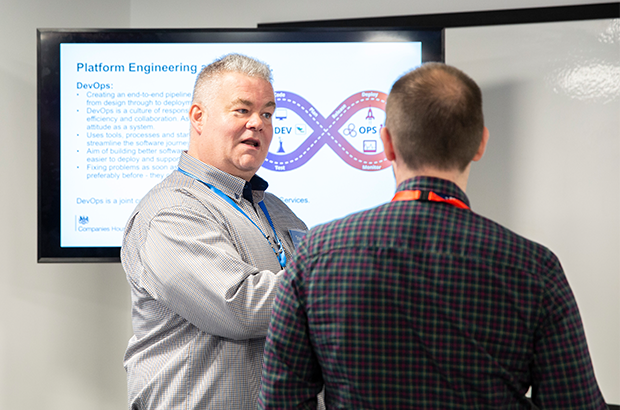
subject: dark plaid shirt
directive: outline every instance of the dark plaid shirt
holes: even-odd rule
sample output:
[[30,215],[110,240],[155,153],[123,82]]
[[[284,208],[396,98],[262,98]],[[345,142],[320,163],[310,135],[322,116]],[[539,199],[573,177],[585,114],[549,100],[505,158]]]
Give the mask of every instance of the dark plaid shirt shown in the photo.
[[[532,401],[542,409],[602,409],[607,408],[596,382],[577,305],[557,257],[550,251],[473,212],[444,203],[411,201],[394,202],[315,228],[303,242],[280,285],[267,338],[260,396],[260,408],[315,408],[316,395],[324,385],[326,408],[370,409],[529,409],[524,395],[532,385]],[[449,181],[420,176],[400,184],[399,190],[423,189],[469,202],[463,191]]]

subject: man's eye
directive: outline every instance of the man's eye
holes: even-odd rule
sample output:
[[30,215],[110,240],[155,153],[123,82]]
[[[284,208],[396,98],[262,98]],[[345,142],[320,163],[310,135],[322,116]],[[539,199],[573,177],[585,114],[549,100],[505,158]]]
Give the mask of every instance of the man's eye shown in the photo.
[[269,112],[263,114],[263,116],[267,119],[271,119],[273,114],[271,113],[267,113]]

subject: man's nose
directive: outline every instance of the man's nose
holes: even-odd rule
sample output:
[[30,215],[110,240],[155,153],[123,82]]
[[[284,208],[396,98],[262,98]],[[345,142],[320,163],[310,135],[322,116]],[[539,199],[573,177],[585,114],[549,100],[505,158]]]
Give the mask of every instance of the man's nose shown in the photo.
[[262,119],[260,115],[260,113],[255,113],[250,116],[250,117],[246,125],[247,129],[252,129],[256,131],[262,131],[264,124]]

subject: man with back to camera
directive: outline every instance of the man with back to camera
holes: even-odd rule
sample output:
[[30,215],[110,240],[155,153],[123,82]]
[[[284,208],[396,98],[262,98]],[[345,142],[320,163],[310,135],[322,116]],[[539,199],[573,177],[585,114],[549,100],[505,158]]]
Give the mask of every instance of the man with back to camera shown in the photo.
[[[314,408],[316,392],[325,386],[325,408],[370,409],[508,409],[603,409],[607,408],[595,378],[577,305],[559,262],[552,252],[471,211],[465,193],[471,162],[482,159],[489,135],[483,121],[481,91],[474,81],[457,69],[440,63],[429,63],[401,77],[393,86],[386,105],[386,126],[380,131],[387,159],[391,160],[398,188],[391,203],[312,229],[302,242],[278,288],[266,344],[259,407],[265,409]],[[525,394],[532,387],[531,401]]]
[[191,123],[189,149],[180,156],[179,168],[150,191],[136,208],[126,226],[121,257],[131,290],[134,335],[129,342],[124,361],[128,376],[129,409],[256,409],[264,343],[276,287],[284,267],[294,248],[290,230],[306,231],[306,227],[283,202],[265,191],[268,183],[255,174],[266,157],[273,133],[271,118],[276,107],[269,66],[244,56],[234,54],[225,56],[203,69],[197,78],[189,118]]

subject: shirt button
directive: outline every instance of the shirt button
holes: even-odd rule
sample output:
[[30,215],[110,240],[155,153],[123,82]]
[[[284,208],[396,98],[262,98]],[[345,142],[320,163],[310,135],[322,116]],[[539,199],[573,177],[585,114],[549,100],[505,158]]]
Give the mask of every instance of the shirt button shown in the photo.
[[235,194],[235,199],[239,199],[239,195],[237,194]]

